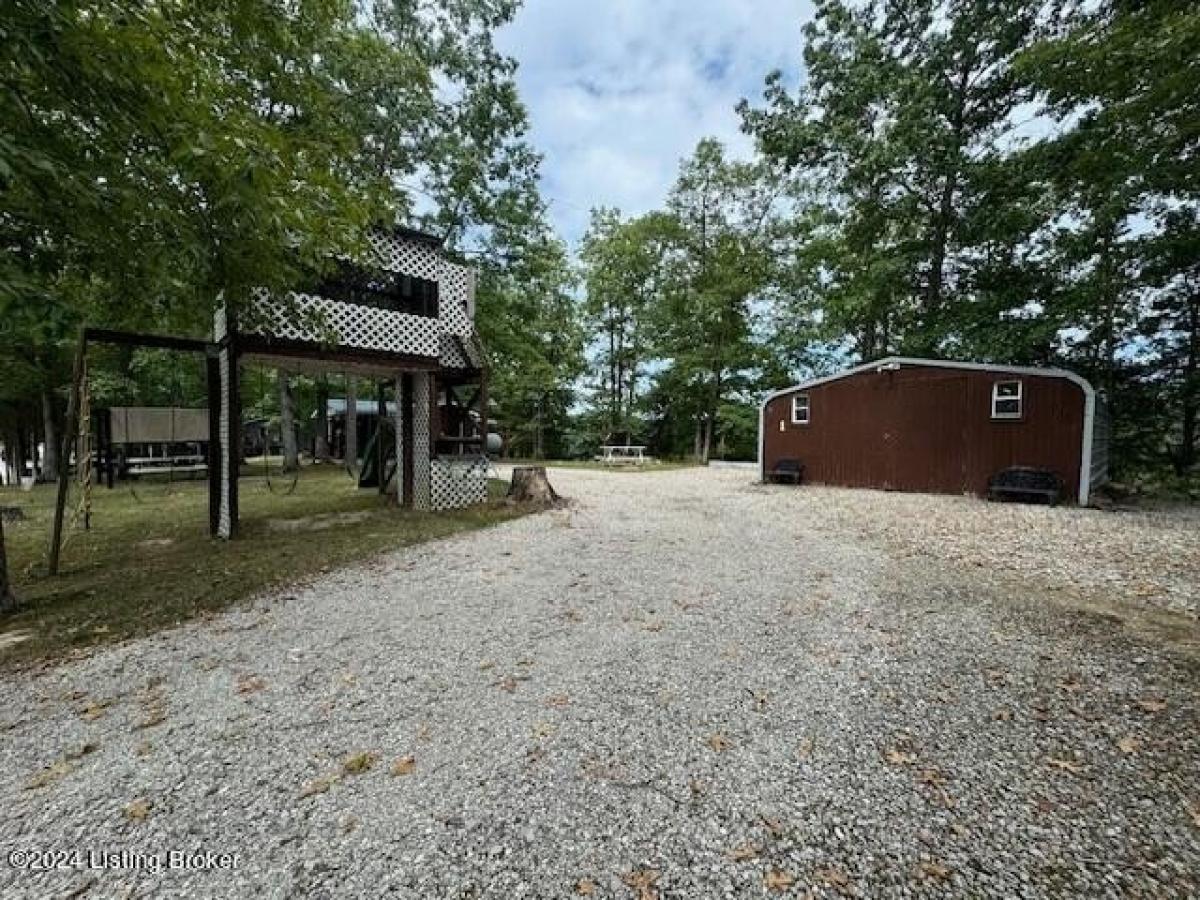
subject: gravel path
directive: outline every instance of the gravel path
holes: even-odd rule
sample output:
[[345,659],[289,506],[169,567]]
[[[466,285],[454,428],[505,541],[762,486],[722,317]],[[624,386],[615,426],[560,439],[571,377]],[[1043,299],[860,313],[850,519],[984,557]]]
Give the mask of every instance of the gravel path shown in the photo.
[[[1143,600],[1134,587],[1151,575],[1176,609],[1196,608],[1197,566],[1122,575],[1128,541],[1177,544],[1194,559],[1195,519],[1111,526],[1093,511],[1002,509],[956,498],[900,497],[869,492],[754,486],[740,469],[629,474],[557,470],[552,479],[574,506],[393,554],[233,612],[35,673],[8,673],[0,685],[0,851],[78,850],[77,868],[37,873],[0,865],[2,897],[98,896],[467,898],[857,896],[1191,897],[1200,892],[1200,669],[1194,644],[1157,642],[1074,599]],[[147,871],[88,869],[88,850],[164,854],[171,850],[237,853],[234,869]],[[1074,533],[1090,552],[1039,568],[1043,551],[1069,547]],[[1013,548],[1001,572],[976,557]],[[1095,569],[1117,576],[1080,580]]]

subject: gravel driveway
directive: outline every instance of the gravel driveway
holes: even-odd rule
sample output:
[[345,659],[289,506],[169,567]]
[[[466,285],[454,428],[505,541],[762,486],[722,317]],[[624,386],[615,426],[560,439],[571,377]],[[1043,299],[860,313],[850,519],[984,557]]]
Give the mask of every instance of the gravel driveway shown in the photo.
[[[1176,613],[1156,632],[1123,621],[1123,604],[1145,605],[1147,579],[1168,609],[1194,610],[1200,578],[1194,559],[1197,520],[1189,512],[1152,521],[1084,511],[1001,508],[959,498],[905,497],[860,491],[756,486],[740,469],[617,474],[561,469],[551,479],[574,506],[389,555],[236,611],[37,672],[7,673],[0,685],[0,849],[78,851],[57,861],[78,867],[40,873],[0,866],[3,897],[98,896],[463,898],[857,896],[1189,897],[1200,891],[1200,708],[1194,618]],[[88,851],[126,852],[125,865],[173,850],[237,854],[191,870],[89,869]],[[1119,557],[1140,542],[1165,550],[1153,571],[1129,571]]]

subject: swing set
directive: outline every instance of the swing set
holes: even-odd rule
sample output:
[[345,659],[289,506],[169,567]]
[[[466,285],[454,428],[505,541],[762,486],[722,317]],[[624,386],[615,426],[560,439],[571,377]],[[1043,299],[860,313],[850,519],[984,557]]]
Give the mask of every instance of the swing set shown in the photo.
[[[304,293],[292,292],[281,298],[256,290],[240,311],[225,303],[215,313],[212,340],[91,328],[82,331],[75,356],[48,559],[49,573],[58,573],[63,537],[72,445],[78,439],[76,472],[81,500],[71,522],[90,526],[95,442],[86,374],[88,345],[105,344],[154,348],[199,355],[204,359],[208,418],[207,472],[209,533],[228,540],[237,536],[242,449],[241,370],[245,364],[271,365],[297,372],[333,373],[379,380],[377,422],[360,472],[356,452],[343,455],[348,474],[386,494],[392,482],[398,505],[420,511],[462,507],[486,499],[486,475],[487,397],[484,352],[474,328],[474,272],[444,256],[439,238],[402,228],[370,230],[368,258],[361,264],[342,263],[335,273]],[[268,490],[290,494],[297,488],[298,472],[290,483],[280,482],[264,452],[263,474]],[[101,458],[111,474],[111,435],[101,435]],[[389,421],[384,384],[395,385],[394,421]],[[471,409],[463,409],[460,388],[468,392]],[[258,388],[266,394],[261,367]],[[348,430],[353,406],[347,402]],[[346,440],[356,448],[357,435]]]

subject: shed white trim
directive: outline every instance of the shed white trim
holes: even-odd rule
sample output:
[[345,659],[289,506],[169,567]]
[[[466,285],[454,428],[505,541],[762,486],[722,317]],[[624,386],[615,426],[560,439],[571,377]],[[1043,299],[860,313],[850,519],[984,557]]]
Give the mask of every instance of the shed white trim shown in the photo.
[[1096,402],[1095,390],[1088,381],[1075,373],[1065,369],[1029,367],[893,356],[858,365],[834,374],[808,380],[768,394],[760,404],[758,449],[760,480],[765,480],[765,418],[767,405],[773,400],[786,395],[868,371],[894,371],[905,365],[927,367],[993,372],[1006,374],[1060,378],[1070,381],[1080,387],[1084,395],[1084,414],[1080,457],[1078,502],[1080,506],[1087,506],[1090,494],[1091,463]]

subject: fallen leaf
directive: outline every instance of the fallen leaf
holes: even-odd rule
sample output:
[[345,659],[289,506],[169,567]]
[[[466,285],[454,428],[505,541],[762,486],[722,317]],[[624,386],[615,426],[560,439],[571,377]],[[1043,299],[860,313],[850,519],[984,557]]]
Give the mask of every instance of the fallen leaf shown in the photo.
[[379,757],[377,753],[369,751],[361,751],[350,756],[344,761],[342,769],[344,775],[357,775],[365,773],[374,767]]
[[748,842],[735,848],[726,854],[733,861],[741,862],[756,858],[761,852],[761,847],[751,842]]
[[495,683],[497,687],[509,693],[515,692],[518,682],[513,676],[507,676],[506,677]]
[[1078,678],[1073,675],[1059,682],[1059,688],[1067,692],[1076,693],[1082,689],[1082,684]]
[[152,805],[149,801],[143,798],[140,798],[128,804],[124,809],[124,815],[129,819],[135,821],[144,820],[148,815]]
[[492,660],[485,660],[480,663],[478,668],[482,671],[486,671],[492,669],[496,666],[496,662]]
[[317,778],[304,785],[298,798],[302,799],[327,792],[340,777],[336,774],[329,774]]
[[1193,800],[1187,804],[1192,820],[1194,826],[1200,829],[1200,800]]
[[264,690],[266,686],[265,680],[259,676],[255,675],[244,675],[240,676],[236,684],[236,692],[239,694],[246,694],[255,693]]
[[546,705],[551,707],[560,708],[567,706],[570,702],[569,696],[566,694],[554,694],[546,698]]
[[805,737],[798,746],[797,751],[798,758],[805,759],[811,756],[814,749],[814,739],[810,737]]
[[621,876],[622,881],[637,893],[637,900],[657,900],[658,892],[655,886],[659,879],[659,874],[656,870],[646,869],[639,869]]
[[997,721],[1009,721],[1012,717],[1012,711],[1007,708],[1003,708],[996,710],[993,714],[993,719]]
[[733,747],[733,743],[728,737],[721,733],[716,733],[709,738],[707,742],[711,749],[715,752],[723,752]]
[[917,757],[915,753],[903,751],[897,748],[890,748],[885,752],[885,757],[888,762],[893,765],[908,765],[914,763]]
[[795,883],[795,878],[787,872],[778,869],[774,869],[767,873],[764,879],[765,887],[769,890],[779,892],[788,891]]
[[1117,746],[1124,754],[1135,754],[1141,749],[1141,742],[1136,738],[1132,736],[1125,736],[1117,741]]
[[921,783],[935,787],[941,787],[945,782],[945,778],[942,772],[935,767],[930,767],[922,770],[917,778]]
[[836,890],[840,893],[847,894],[852,893],[852,880],[848,874],[839,868],[832,866],[818,869],[815,874],[828,885]]
[[555,730],[554,726],[547,722],[540,722],[535,725],[532,731],[534,737],[538,739],[543,739],[553,734]]
[[1073,774],[1078,774],[1084,770],[1084,765],[1076,761],[1063,758],[1048,757],[1046,761],[1048,765],[1063,771]]
[[919,864],[919,871],[922,877],[928,880],[947,881],[952,877],[953,871],[948,867],[935,861],[921,861]]
[[94,721],[102,717],[106,713],[107,707],[111,705],[112,700],[106,700],[102,701],[94,701],[88,704],[81,710],[80,715],[85,721]]
[[594,894],[595,890],[595,883],[590,879],[584,878],[576,882],[575,887],[575,892],[580,895],[587,896]]
[[774,817],[761,816],[761,821],[763,825],[772,837],[778,837],[782,835],[783,831],[783,823],[781,819]]
[[1144,698],[1136,701],[1136,705],[1146,712],[1155,713],[1160,712],[1166,709],[1168,704],[1166,700],[1162,698]]
[[391,767],[391,774],[394,776],[406,776],[410,774],[415,770],[416,764],[415,757],[411,755],[406,755],[395,760]]
[[36,789],[45,787],[57,781],[74,769],[74,765],[65,759],[60,759],[33,775],[26,784],[26,789]]

